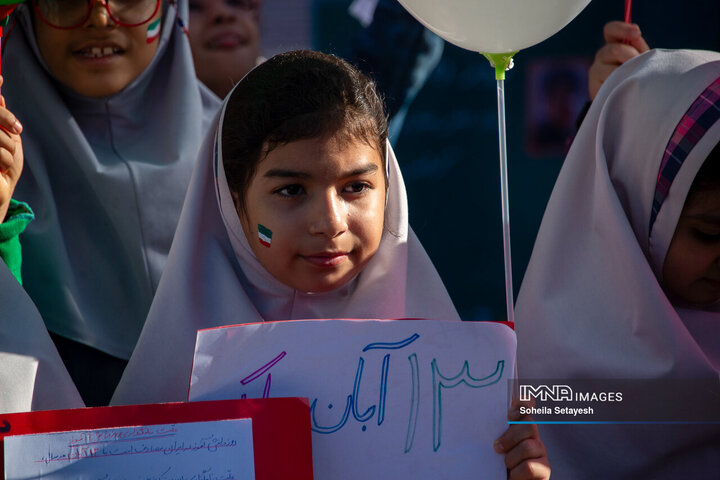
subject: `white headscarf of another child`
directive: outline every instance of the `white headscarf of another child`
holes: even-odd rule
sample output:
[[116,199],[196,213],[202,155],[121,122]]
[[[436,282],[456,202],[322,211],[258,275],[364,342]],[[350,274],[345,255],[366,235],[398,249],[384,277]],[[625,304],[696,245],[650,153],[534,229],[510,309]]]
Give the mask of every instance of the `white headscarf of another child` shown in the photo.
[[0,259],[0,413],[9,413],[29,411],[85,407],[53,343],[37,310],[19,283],[12,275],[4,263]]
[[[663,291],[663,264],[691,184],[704,161],[720,139],[720,121],[714,121],[692,147],[663,197],[658,180],[666,149],[672,149],[683,129],[675,130],[692,105],[716,102],[708,110],[718,112],[720,85],[720,54],[714,52],[653,50],[623,65],[607,79],[588,113],[569,152],[549,202],[517,301],[518,369],[520,379],[695,378],[717,382],[720,365],[720,315],[717,304],[705,310],[687,310],[674,307]],[[601,426],[545,426],[540,430],[557,478],[674,478],[720,471],[720,428],[716,426]],[[715,88],[714,97],[696,102],[712,84]],[[654,206],[658,215],[651,219]]]

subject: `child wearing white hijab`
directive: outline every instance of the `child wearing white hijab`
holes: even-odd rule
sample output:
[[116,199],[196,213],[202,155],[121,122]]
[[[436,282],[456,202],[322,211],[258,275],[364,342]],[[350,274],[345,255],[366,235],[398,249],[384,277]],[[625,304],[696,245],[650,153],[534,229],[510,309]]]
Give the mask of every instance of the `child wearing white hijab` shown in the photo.
[[[140,403],[187,400],[196,330],[230,324],[292,319],[325,318],[401,318],[414,317],[459,320],[451,300],[423,248],[408,225],[405,189],[393,151],[385,144],[387,134],[383,106],[368,81],[337,58],[314,53],[288,53],[256,67],[234,89],[206,139],[190,187],[166,269],[141,337],[112,403]],[[322,72],[330,70],[346,84],[323,78]],[[353,164],[336,166],[336,159],[353,158]],[[310,170],[328,164],[323,172]],[[343,98],[347,90],[357,98]]]
[[138,339],[165,263],[202,136],[219,105],[217,98],[196,80],[188,40],[181,26],[187,19],[187,1],[133,0],[121,3],[79,0],[32,0],[16,8],[16,25],[3,45],[4,94],[10,108],[24,124],[25,171],[17,187],[16,197],[30,205],[37,215],[23,235],[23,284],[40,312],[88,406],[107,404]]
[[[548,205],[516,305],[519,379],[663,379],[668,389],[678,388],[677,379],[705,380],[717,393],[720,380],[720,54],[712,52],[652,50],[621,65],[602,85],[572,145]],[[708,425],[542,425],[542,432],[557,478],[586,479],[608,478],[619,479],[711,478],[720,470],[720,426]]]
[[[136,349],[113,398],[115,404],[187,401],[196,330],[232,324],[295,319],[332,318],[424,318],[460,320],[434,267],[408,224],[406,194],[397,161],[387,141],[387,125],[383,107],[372,82],[339,58],[314,52],[300,51],[277,55],[254,69],[234,88],[202,147],[165,272]],[[521,471],[527,462],[544,459],[544,448],[530,427],[505,437],[508,456]],[[536,448],[525,450],[513,448],[529,437]]]

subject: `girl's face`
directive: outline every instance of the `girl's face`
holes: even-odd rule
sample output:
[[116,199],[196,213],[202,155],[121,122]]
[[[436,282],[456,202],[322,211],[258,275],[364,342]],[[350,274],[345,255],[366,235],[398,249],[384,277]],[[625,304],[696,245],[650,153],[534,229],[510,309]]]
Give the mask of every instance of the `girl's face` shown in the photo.
[[246,192],[244,213],[236,194],[234,200],[248,241],[257,258],[267,271],[284,284],[303,292],[327,292],[341,287],[358,274],[377,251],[383,231],[386,186],[381,157],[377,150],[360,141],[339,142],[335,137],[300,140],[275,148],[259,164]]
[[663,275],[665,286],[671,298],[691,305],[707,306],[720,300],[720,191],[707,190],[698,193],[692,201],[686,202],[680,217],[663,266]]
[[103,4],[98,0],[94,5],[91,15],[83,25],[77,28],[64,30],[51,27],[38,18],[37,12],[33,12],[35,32],[40,52],[50,71],[59,81],[83,96],[92,97],[102,97],[115,94],[127,86],[147,68],[154,56],[158,45],[158,35],[153,36],[151,28],[162,15],[161,8],[150,21],[137,27],[127,27],[116,25],[109,16]]
[[198,78],[222,99],[238,81],[256,64],[259,53],[259,24],[260,0],[190,0],[190,19],[189,23],[190,43]]

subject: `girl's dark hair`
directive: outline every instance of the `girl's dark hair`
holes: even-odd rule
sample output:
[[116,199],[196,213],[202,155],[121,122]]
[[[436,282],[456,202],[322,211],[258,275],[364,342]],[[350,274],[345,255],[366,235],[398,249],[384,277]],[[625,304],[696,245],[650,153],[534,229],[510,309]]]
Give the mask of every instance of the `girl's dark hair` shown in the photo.
[[696,201],[700,200],[703,194],[709,191],[717,191],[720,187],[720,141],[713,149],[706,159],[695,177],[688,193],[685,205],[688,205]]
[[222,133],[223,163],[230,190],[242,201],[259,162],[276,147],[295,141],[332,135],[344,141],[360,140],[377,149],[381,156],[384,171],[386,171],[385,144],[387,137],[387,121],[383,104],[377,93],[373,82],[346,62],[332,55],[309,51],[294,51],[274,56],[251,71],[232,92],[227,104]]

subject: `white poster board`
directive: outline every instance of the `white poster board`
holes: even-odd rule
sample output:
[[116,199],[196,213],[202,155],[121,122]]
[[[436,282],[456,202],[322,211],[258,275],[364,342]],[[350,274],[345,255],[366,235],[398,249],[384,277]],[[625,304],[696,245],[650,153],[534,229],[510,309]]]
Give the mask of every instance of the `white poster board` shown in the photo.
[[308,320],[251,324],[203,330],[198,333],[189,399],[198,400],[295,396],[308,397],[311,405],[311,424],[313,432],[313,467],[316,480],[405,478],[422,479],[506,479],[504,458],[493,451],[492,443],[507,427],[508,381],[513,376],[516,341],[514,332],[504,324],[485,322],[461,322],[418,320]]
[[5,480],[53,479],[58,480],[92,479],[105,480],[127,480],[220,479],[254,480],[254,467],[252,425],[250,418],[216,421],[142,426],[8,436],[4,439]]

